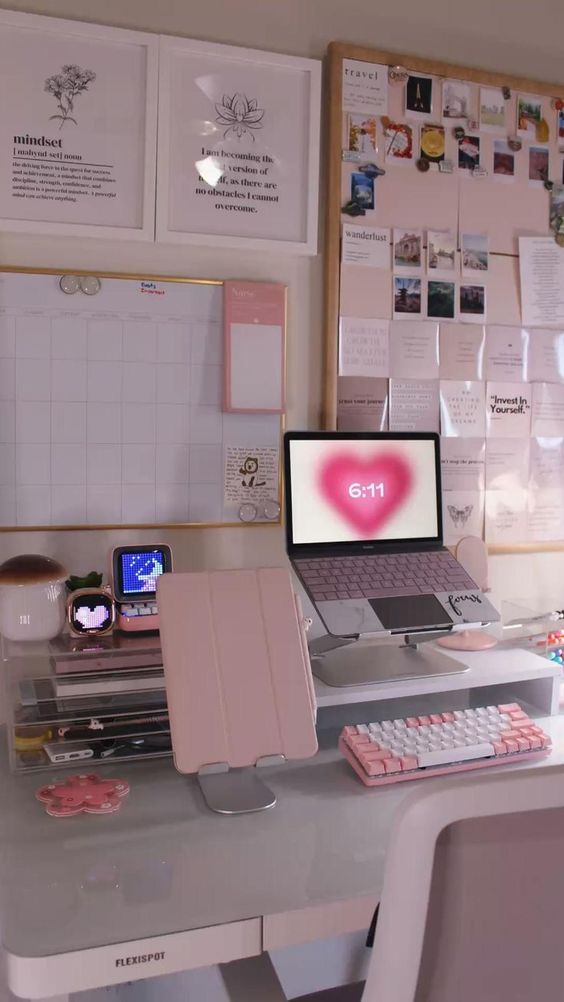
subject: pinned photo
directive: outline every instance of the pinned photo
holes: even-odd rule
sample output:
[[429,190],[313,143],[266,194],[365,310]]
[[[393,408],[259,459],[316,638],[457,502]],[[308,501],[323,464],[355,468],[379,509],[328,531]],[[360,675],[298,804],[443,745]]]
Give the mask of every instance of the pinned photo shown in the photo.
[[433,99],[433,79],[428,77],[409,75],[406,85],[406,103],[405,108],[407,117],[427,117],[432,113]]
[[515,175],[515,155],[505,140],[494,140],[493,167],[493,173],[495,176],[513,179]]
[[374,209],[375,205],[374,190],[374,179],[359,171],[354,171],[351,176],[351,200],[359,206],[366,210],[369,209]]
[[533,147],[529,148],[529,181],[543,183],[549,179],[549,154],[548,149],[541,147]]
[[419,278],[394,276],[394,317],[417,316],[421,316],[421,279]]
[[393,234],[394,240],[394,267],[401,269],[420,269],[422,262],[422,231],[418,230],[396,229]]
[[444,80],[442,90],[442,117],[451,121],[459,121],[468,119],[470,116],[470,105],[471,93],[469,84],[461,81],[449,80]]
[[481,272],[486,272],[489,266],[488,245],[488,234],[461,233],[461,264],[463,273],[480,271]]
[[493,132],[506,132],[506,107],[503,92],[500,88],[480,88],[480,113],[479,118],[481,130]]
[[549,218],[550,228],[556,233],[563,232],[564,228],[564,181],[562,185],[554,185],[550,192],[550,207]]
[[377,152],[377,127],[376,118],[364,116],[359,114],[350,114],[348,119],[349,125],[349,150],[355,152],[366,155],[371,155]]
[[466,136],[458,142],[458,165],[459,169],[464,170],[472,171],[480,165],[480,138]]
[[471,320],[477,322],[484,322],[486,313],[486,293],[484,285],[460,285],[460,320]]
[[413,127],[405,123],[398,123],[392,122],[387,125],[384,135],[385,141],[385,157],[387,162],[411,162],[414,157],[413,132]]
[[432,164],[439,164],[443,162],[445,158],[445,130],[443,126],[431,125],[423,125],[421,128],[420,143],[420,158]]
[[558,110],[558,141],[560,149],[564,149],[564,109]]
[[427,314],[430,319],[453,319],[455,315],[455,291],[456,287],[454,282],[445,282],[429,280],[427,294]]
[[540,124],[542,119],[542,101],[540,97],[524,95],[519,95],[517,101],[517,133],[521,136],[531,138],[535,138],[537,133],[537,128]]
[[455,237],[452,231],[441,231],[427,230],[427,266],[429,271],[433,271],[450,272],[454,271],[456,255],[456,242]]

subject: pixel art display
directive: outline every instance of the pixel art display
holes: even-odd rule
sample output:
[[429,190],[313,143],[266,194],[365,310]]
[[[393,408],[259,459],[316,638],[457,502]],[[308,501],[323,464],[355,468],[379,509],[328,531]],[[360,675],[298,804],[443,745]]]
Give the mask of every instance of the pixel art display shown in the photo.
[[151,550],[141,552],[125,553],[121,555],[122,589],[124,594],[134,595],[144,593],[156,593],[157,578],[165,572],[165,558],[162,550]]

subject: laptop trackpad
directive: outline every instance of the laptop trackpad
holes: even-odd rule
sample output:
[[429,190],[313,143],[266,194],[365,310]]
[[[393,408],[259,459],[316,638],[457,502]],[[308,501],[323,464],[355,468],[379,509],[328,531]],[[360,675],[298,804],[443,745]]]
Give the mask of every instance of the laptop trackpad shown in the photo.
[[436,626],[452,626],[452,621],[445,612],[444,608],[435,596],[431,594],[392,598],[372,599],[368,600],[379,619],[386,630],[413,630],[417,628]]

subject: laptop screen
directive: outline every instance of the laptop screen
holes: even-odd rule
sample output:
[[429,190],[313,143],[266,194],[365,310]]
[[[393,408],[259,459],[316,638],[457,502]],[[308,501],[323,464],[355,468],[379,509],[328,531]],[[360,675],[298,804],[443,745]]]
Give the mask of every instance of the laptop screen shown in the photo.
[[286,506],[288,546],[407,541],[443,542],[440,505],[439,440],[436,434],[375,433],[371,434],[289,432],[285,437]]

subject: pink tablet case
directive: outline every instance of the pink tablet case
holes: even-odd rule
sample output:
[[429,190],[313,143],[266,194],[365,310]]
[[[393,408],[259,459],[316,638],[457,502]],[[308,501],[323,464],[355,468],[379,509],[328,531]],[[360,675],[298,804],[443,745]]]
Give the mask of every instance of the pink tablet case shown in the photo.
[[157,591],[160,619],[160,629],[175,765],[181,773],[193,773],[210,764],[225,763],[232,767],[255,765],[262,756],[283,755],[288,759],[309,757],[317,751],[313,685],[301,610],[294,594],[289,570],[280,568],[170,574],[158,578]]

